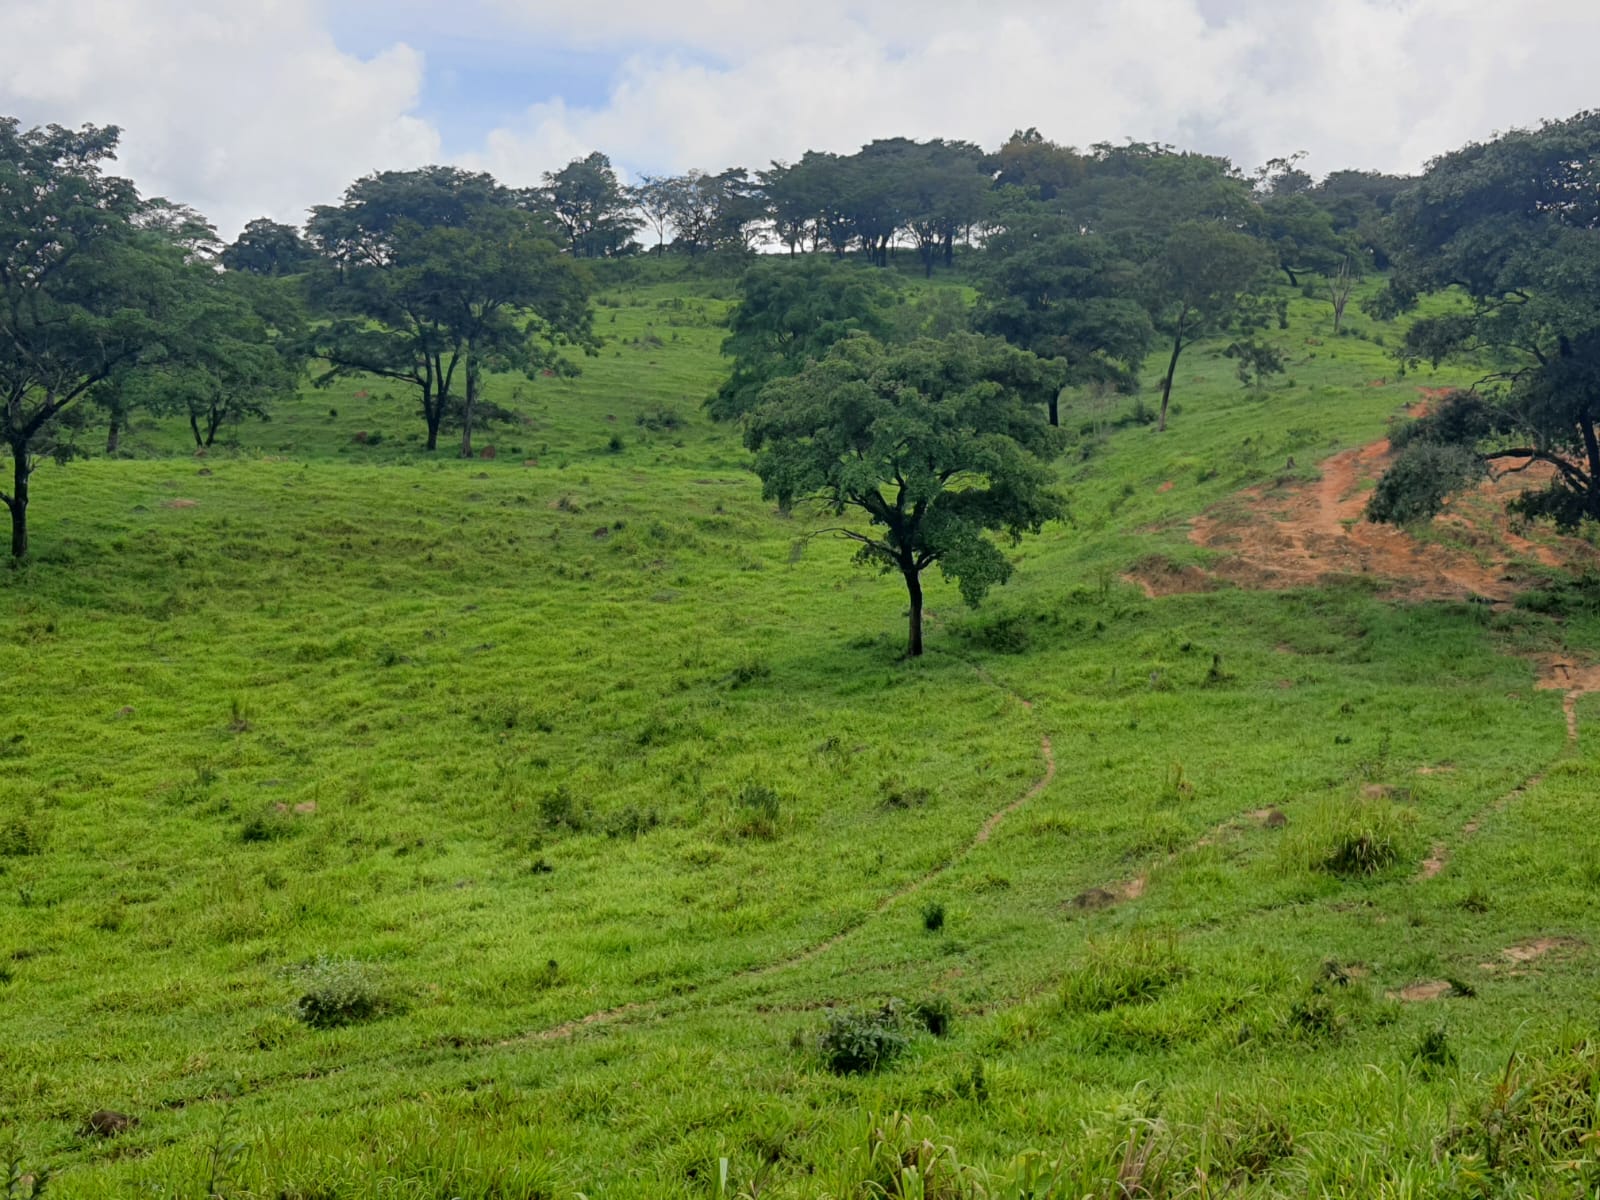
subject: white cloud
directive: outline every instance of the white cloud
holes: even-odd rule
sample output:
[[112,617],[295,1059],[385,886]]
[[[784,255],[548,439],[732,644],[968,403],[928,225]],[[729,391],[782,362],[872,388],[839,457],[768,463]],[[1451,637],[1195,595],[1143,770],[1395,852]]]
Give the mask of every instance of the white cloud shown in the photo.
[[0,111],[28,123],[117,124],[125,130],[117,169],[135,179],[146,193],[166,195],[198,207],[229,237],[249,218],[263,214],[298,224],[310,204],[333,201],[355,176],[381,167],[419,165],[438,157],[439,138],[431,126],[411,115],[422,82],[423,58],[401,42],[365,62],[340,51],[326,30],[320,5],[302,0],[0,0],[0,29],[5,33],[7,70],[0,78]]
[[[763,165],[814,148],[847,152],[876,136],[961,137],[992,146],[1030,124],[1064,143],[1152,139],[1228,154],[1245,166],[1304,148],[1315,172],[1350,166],[1410,170],[1468,140],[1594,104],[1588,56],[1600,33],[1600,8],[1590,0],[1060,0],[812,0],[786,9],[763,0],[456,0],[448,7],[431,0],[0,0],[8,69],[0,79],[0,110],[27,121],[114,122],[126,128],[122,166],[147,190],[196,204],[228,232],[257,213],[298,221],[309,204],[334,201],[352,178],[377,168],[419,165],[441,156],[439,133],[415,114],[425,77],[422,47],[447,34],[495,45],[502,67],[517,45],[615,56],[615,73],[601,103],[546,98],[543,81],[530,75],[526,97],[494,95],[497,112],[529,105],[518,119],[480,131],[477,151],[458,158],[520,184],[595,148],[630,173]],[[337,23],[388,49],[365,60],[340,50],[329,30]],[[471,114],[454,113],[454,127],[471,127]]]
[[1414,171],[1433,155],[1501,129],[1571,113],[1593,102],[1586,58],[1600,30],[1600,7],[1587,0],[1167,0],[995,0],[816,0],[786,14],[763,0],[668,4],[646,0],[612,0],[598,21],[591,0],[491,0],[526,31],[586,46],[611,46],[630,54],[606,103],[590,108],[535,104],[520,122],[489,135],[481,163],[507,176],[526,179],[587,149],[603,148],[620,164],[652,170],[763,164],[813,148],[847,151],[878,135],[961,137],[994,146],[1014,128],[1035,125],[1057,140],[1081,145],[1127,138],[1163,140],[1230,155],[1246,167],[1299,148],[1311,151],[1315,171],[1351,166]]

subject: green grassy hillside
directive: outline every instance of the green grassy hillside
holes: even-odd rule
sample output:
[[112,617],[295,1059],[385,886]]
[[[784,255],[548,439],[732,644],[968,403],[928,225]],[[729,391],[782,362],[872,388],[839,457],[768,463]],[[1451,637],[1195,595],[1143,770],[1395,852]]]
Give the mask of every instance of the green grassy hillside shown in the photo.
[[[0,582],[0,1149],[65,1197],[1345,1196],[1580,1195],[1597,1184],[1594,952],[1600,837],[1588,812],[1599,775],[1584,698],[1569,741],[1559,691],[1535,690],[1535,655],[1600,653],[1600,625],[1578,610],[1386,602],[1359,576],[1296,591],[1223,590],[1151,600],[1120,575],[1148,555],[1202,563],[1184,522],[1244,487],[1313,477],[1320,458],[1373,439],[1435,376],[1401,378],[1370,322],[1333,338],[1326,306],[1296,298],[1286,332],[1290,376],[1253,395],[1213,347],[1182,364],[1168,434],[1128,419],[1135,401],[1070,414],[1085,430],[1061,465],[1074,519],[1016,548],[1017,578],[975,614],[931,580],[929,654],[903,662],[903,594],[830,540],[793,552],[807,522],[765,505],[734,431],[710,426],[698,405],[718,381],[726,286],[638,282],[606,292],[597,325],[609,343],[578,379],[497,380],[490,396],[511,418],[474,439],[493,459],[426,458],[408,398],[375,382],[315,390],[201,459],[178,424],[134,428],[120,457],[41,468],[35,484],[35,560]],[[834,1021],[832,1046],[906,1044],[874,1073],[836,1074],[820,1040]],[[98,1108],[139,1120],[112,1139],[84,1128]]]

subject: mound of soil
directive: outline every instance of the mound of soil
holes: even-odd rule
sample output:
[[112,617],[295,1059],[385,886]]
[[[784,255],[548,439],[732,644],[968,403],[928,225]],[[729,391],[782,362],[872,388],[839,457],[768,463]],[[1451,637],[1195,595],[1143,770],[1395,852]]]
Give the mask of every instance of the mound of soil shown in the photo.
[[1454,499],[1423,542],[1402,529],[1366,522],[1363,511],[1372,488],[1392,457],[1388,439],[1334,455],[1321,464],[1321,478],[1312,482],[1286,481],[1247,490],[1192,522],[1189,540],[1221,555],[1209,573],[1193,567],[1163,572],[1143,569],[1151,560],[1136,565],[1130,576],[1155,595],[1212,589],[1221,581],[1252,589],[1278,589],[1316,585],[1354,576],[1370,581],[1378,594],[1407,600],[1470,599],[1509,603],[1536,565],[1595,564],[1598,555],[1586,543],[1540,531],[1536,542],[1514,527],[1504,510],[1506,502],[1524,489],[1545,482],[1537,465]]

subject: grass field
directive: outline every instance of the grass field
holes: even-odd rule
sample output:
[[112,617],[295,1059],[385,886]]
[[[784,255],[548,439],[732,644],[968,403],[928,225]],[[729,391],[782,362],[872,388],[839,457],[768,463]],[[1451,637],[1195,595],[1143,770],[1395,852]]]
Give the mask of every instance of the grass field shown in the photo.
[[[1151,600],[1120,575],[1149,554],[1202,563],[1183,523],[1246,486],[1313,477],[1321,457],[1373,439],[1433,376],[1400,378],[1372,323],[1334,339],[1325,306],[1296,299],[1285,340],[1292,376],[1253,396],[1213,350],[1185,359],[1167,435],[1112,412],[1061,461],[1074,519],[1017,548],[1018,576],[977,613],[933,580],[928,655],[902,661],[904,594],[827,540],[792,553],[806,522],[765,505],[734,431],[710,426],[698,403],[718,382],[726,284],[615,284],[597,312],[606,347],[578,379],[497,380],[490,398],[521,418],[475,436],[493,460],[427,459],[406,397],[355,380],[313,392],[200,459],[177,424],[131,430],[122,457],[41,468],[35,482],[34,561],[0,582],[0,1155],[62,1196],[338,1197],[1583,1196],[1600,1184],[1595,970],[1600,834],[1589,812],[1600,776],[1583,699],[1569,740],[1559,691],[1535,690],[1535,655],[1600,653],[1600,623],[1580,605],[1392,604],[1359,576],[1294,591],[1223,590]],[[863,1074],[830,1071],[823,1033],[829,1049],[902,1053]],[[110,1139],[84,1127],[98,1108],[138,1118]]]

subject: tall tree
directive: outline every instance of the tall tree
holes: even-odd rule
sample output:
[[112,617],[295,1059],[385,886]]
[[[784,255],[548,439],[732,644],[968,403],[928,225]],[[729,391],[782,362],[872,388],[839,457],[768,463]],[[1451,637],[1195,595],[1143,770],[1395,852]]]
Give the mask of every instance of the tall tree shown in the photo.
[[722,250],[747,251],[755,228],[766,214],[759,194],[759,187],[744,168],[734,167],[712,175],[696,169],[671,180],[664,193],[670,222],[676,233],[675,246],[692,257],[709,251]]
[[545,174],[543,195],[566,234],[574,256],[590,258],[614,256],[628,247],[641,224],[632,214],[633,205],[606,155],[596,150],[583,158],[574,160],[559,171]]
[[592,354],[598,346],[592,334],[591,282],[588,272],[560,254],[537,220],[520,210],[493,208],[475,215],[464,227],[435,231],[430,239],[429,276],[422,286],[434,289],[446,329],[463,345],[465,357],[464,395],[461,409],[462,457],[471,457],[474,421],[484,373],[549,370],[574,375],[577,369],[561,354],[561,347],[573,346]]
[[[445,166],[382,174],[353,183],[342,205],[316,209],[308,228],[326,263],[312,275],[312,293],[327,320],[316,333],[316,353],[331,365],[324,381],[341,374],[369,373],[415,387],[427,431],[427,449],[434,450],[446,418],[464,417],[463,450],[470,450],[470,411],[483,370],[501,364],[548,365],[555,345],[592,342],[587,277],[567,259],[559,259],[540,214],[488,177]],[[461,386],[472,393],[458,401]],[[475,346],[483,357],[473,364]]]
[[103,166],[114,157],[119,131],[114,127],[22,129],[15,118],[0,118],[0,438],[11,460],[11,484],[0,496],[11,517],[11,554],[17,560],[27,555],[31,476],[43,455],[64,461],[78,452],[74,436],[86,418],[85,400],[95,388],[161,350],[190,274],[183,249],[140,223],[149,211],[130,181],[106,174]]
[[1257,208],[1250,183],[1226,158],[1179,151],[1165,144],[1131,143],[1124,145],[1097,144],[1091,150],[1081,182],[1056,197],[1059,208],[1071,216],[1080,231],[1098,233],[1111,239],[1122,254],[1134,261],[1145,262],[1161,257],[1174,230],[1188,222],[1206,222],[1237,230],[1247,228]]
[[1087,160],[1074,149],[1059,145],[1044,138],[1037,128],[1031,127],[1026,130],[1017,130],[987,161],[997,188],[1017,188],[1030,199],[1047,202],[1081,184],[1087,173]]
[[982,171],[984,160],[982,149],[970,143],[935,140],[916,146],[908,156],[899,181],[904,198],[904,225],[916,242],[926,276],[931,277],[936,261],[942,260],[946,268],[954,265],[954,243],[984,218],[991,194],[991,181]]
[[720,420],[734,419],[754,407],[763,387],[775,378],[796,373],[838,341],[859,332],[884,337],[889,330],[889,312],[897,300],[896,292],[873,273],[856,266],[812,259],[795,262],[771,259],[755,263],[740,280],[740,299],[730,317],[730,331],[721,351],[734,362],[731,375],[706,405],[712,416]]
[[1167,367],[1162,379],[1158,431],[1166,430],[1173,382],[1181,353],[1195,342],[1246,326],[1257,312],[1270,269],[1271,257],[1258,240],[1214,222],[1188,222],[1178,225],[1169,236],[1160,256],[1151,264],[1146,277],[1147,304],[1156,330],[1171,346]]
[[1290,285],[1299,287],[1301,273],[1313,272],[1326,275],[1337,271],[1339,264],[1355,252],[1350,240],[1336,231],[1330,214],[1303,192],[1284,196],[1269,196],[1262,201],[1252,224],[1252,231],[1273,250],[1279,270],[1283,271]]
[[679,181],[674,177],[643,175],[638,184],[628,189],[628,198],[641,218],[640,228],[649,227],[656,235],[655,253],[659,256],[665,252],[668,232],[677,203],[675,190]]
[[964,333],[941,341],[923,340],[891,349],[866,336],[848,338],[799,374],[769,383],[745,430],[765,496],[786,508],[810,501],[831,515],[853,517],[847,524],[817,531],[835,533],[857,545],[856,561],[902,577],[909,599],[908,657],[923,653],[923,572],[936,563],[972,606],[1012,574],[1012,564],[986,534],[999,533],[1014,542],[1065,514],[1064,500],[1053,489],[1049,462],[1062,447],[1057,431],[1047,425],[1038,407],[995,378],[994,361],[1026,354],[1000,342]]
[[1451,292],[1464,297],[1465,308],[1420,318],[1408,328],[1403,356],[1440,362],[1456,355],[1493,365],[1475,389],[1454,393],[1396,438],[1402,450],[1374,493],[1367,512],[1372,519],[1397,522],[1434,516],[1452,493],[1489,473],[1519,472],[1539,463],[1549,472],[1545,484],[1522,491],[1511,507],[1531,518],[1547,518],[1565,529],[1600,519],[1600,110],[1455,150],[1431,163],[1415,187],[1396,198],[1389,228],[1396,258],[1389,299],[1393,308],[1409,308],[1422,293]]
[[186,293],[176,314],[178,327],[149,365],[122,383],[143,397],[138,405],[159,411],[173,411],[186,418],[198,449],[213,446],[221,427],[249,418],[269,419],[273,403],[292,393],[304,368],[304,318],[298,295],[280,282],[235,273],[200,275]]
[[221,251],[220,262],[228,270],[273,276],[298,274],[312,266],[315,254],[297,229],[263,217],[250,221],[233,242]]
[[[977,269],[978,302],[973,321],[979,331],[994,334],[1039,356],[1059,361],[1065,370],[1064,381],[1072,386],[1105,386],[1128,392],[1137,386],[1137,372],[1150,348],[1153,332],[1150,316],[1136,298],[1139,281],[1138,268],[1120,255],[1107,237],[1081,233],[1059,214],[1034,205],[1025,215],[1013,209],[1004,228],[988,238]],[[1057,389],[1046,396],[1051,424],[1059,421]]]

